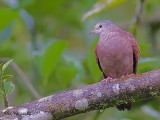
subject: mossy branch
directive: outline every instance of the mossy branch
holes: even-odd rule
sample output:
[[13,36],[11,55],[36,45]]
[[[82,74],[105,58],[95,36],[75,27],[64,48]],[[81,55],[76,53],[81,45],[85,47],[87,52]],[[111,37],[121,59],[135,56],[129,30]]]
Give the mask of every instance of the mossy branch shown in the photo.
[[8,119],[13,120],[11,119],[36,120],[48,120],[52,119],[56,120],[64,118],[78,114],[88,112],[88,111],[99,110],[119,105],[124,103],[131,102],[148,99],[156,96],[160,95],[160,69],[141,74],[134,75],[130,75],[129,77],[114,79],[108,82],[109,83],[104,82],[100,82],[81,88],[64,92],[46,97],[32,102],[17,106],[13,107],[8,107],[7,109],[3,110],[0,111],[0,119]]

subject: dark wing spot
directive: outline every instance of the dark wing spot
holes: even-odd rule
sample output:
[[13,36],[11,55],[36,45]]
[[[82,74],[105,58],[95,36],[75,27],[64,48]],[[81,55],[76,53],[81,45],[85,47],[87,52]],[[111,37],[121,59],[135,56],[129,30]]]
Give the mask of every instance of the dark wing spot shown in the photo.
[[101,26],[103,25],[99,25],[99,28],[103,27]]
[[97,59],[97,61],[99,68],[103,73],[103,77],[106,78],[107,78],[107,77],[102,70],[99,59]]
[[135,53],[133,51],[133,73],[136,74],[137,70],[137,66],[138,62],[137,62]]
[[99,59],[98,58],[97,62],[100,70],[103,72],[101,67]]

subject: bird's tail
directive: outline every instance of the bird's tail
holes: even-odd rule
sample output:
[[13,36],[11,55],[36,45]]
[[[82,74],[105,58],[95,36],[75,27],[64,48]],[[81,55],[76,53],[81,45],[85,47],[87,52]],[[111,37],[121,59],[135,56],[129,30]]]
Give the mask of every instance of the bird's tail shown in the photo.
[[131,103],[126,103],[128,104],[122,104],[115,107],[120,111],[124,111],[125,109],[130,110],[131,108]]

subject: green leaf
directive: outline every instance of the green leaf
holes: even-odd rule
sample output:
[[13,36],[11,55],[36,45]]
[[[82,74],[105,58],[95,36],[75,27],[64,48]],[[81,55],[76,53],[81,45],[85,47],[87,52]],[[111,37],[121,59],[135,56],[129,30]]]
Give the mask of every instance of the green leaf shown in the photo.
[[145,9],[147,13],[149,12],[153,12],[155,8],[156,5],[157,7],[160,3],[160,0],[147,0],[145,4],[146,4],[146,9]]
[[78,60],[79,59],[75,56],[71,56],[70,52],[72,51],[68,51],[67,50],[68,54],[64,54],[63,57],[65,60],[66,62],[67,60],[67,63],[68,67],[67,65],[68,68],[77,69],[78,71],[76,75],[76,79],[79,80],[80,80],[84,79],[85,75],[85,69],[83,65],[82,66],[82,61]]
[[2,30],[10,24],[14,19],[18,17],[18,13],[17,12],[10,9],[5,8],[1,8],[0,11],[0,19],[1,17],[0,22],[0,32]]
[[3,77],[2,75],[2,80],[6,79],[6,80],[14,76],[10,75],[4,75]]
[[41,73],[42,72],[41,69],[41,56],[39,52],[35,52],[33,55],[33,59],[35,66],[36,64],[37,70]]
[[9,61],[5,63],[2,67],[2,71],[4,71],[9,65],[13,60],[9,60]]
[[106,2],[107,8],[112,8],[117,6],[127,1],[128,0],[107,0]]
[[19,2],[21,7],[24,7],[34,4],[36,0],[20,0]]
[[160,58],[156,57],[152,58],[142,58],[141,57],[140,62],[138,66],[138,72],[136,73],[142,73],[150,71],[157,69],[159,69],[160,67],[160,61],[159,63],[160,59]]
[[66,88],[76,76],[76,75],[78,71],[77,69],[68,68],[63,66],[59,67],[58,67],[56,71],[57,78],[60,83],[63,87],[64,88]]
[[84,14],[82,19],[85,20],[89,19],[90,17],[94,15],[103,11],[103,10],[112,8],[117,6],[127,1],[128,0],[98,0],[98,2],[94,5],[93,9],[90,10]]
[[95,42],[94,40],[94,42],[91,46],[89,52],[88,60],[88,64],[89,70],[92,76],[92,78],[95,80],[92,82],[97,82],[102,74],[99,69],[97,64],[96,61],[94,50],[98,41],[97,39]]
[[4,29],[0,32],[0,43],[1,45],[7,40],[11,37],[12,34],[13,22],[10,24]]
[[67,42],[63,41],[56,41],[54,42],[46,48],[46,49],[42,57],[42,70],[45,76],[48,77],[54,69],[56,65],[58,62],[58,61],[66,47],[67,47]]
[[7,95],[12,93],[14,91],[15,87],[15,86],[12,82],[8,81],[9,82],[5,82],[4,89],[5,87],[5,91]]
[[140,50],[142,54],[144,52],[151,47],[151,45],[149,44],[139,44]]

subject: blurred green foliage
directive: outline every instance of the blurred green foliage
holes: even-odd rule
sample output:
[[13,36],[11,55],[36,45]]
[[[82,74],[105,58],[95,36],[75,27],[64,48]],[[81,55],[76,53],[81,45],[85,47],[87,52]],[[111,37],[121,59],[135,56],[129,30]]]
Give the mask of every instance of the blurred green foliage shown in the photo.
[[64,51],[64,50],[67,46],[67,43],[62,41],[57,41],[53,43],[48,46],[42,56],[42,63],[40,63],[42,66],[42,68],[41,68],[46,77],[48,77],[51,73],[55,67],[61,55]]
[[[136,5],[141,1],[137,0],[76,0],[31,0],[2,0],[0,3],[0,50],[0,58],[6,57],[13,59],[16,64],[22,69],[32,84],[41,96],[46,96],[51,94],[60,92],[65,90],[77,88],[89,84],[97,82],[103,78],[101,73],[96,63],[94,55],[94,49],[98,40],[98,36],[89,36],[89,33],[93,28],[96,23],[104,19],[109,19],[114,23],[118,25],[123,24],[127,24],[127,21],[131,21],[135,13]],[[141,60],[138,69],[138,73],[141,73],[160,68],[160,40],[160,36],[156,30],[155,39],[152,38],[153,32],[149,21],[157,23],[157,28],[160,21],[159,14],[160,6],[159,8],[160,0],[146,0],[145,8],[144,12],[142,25],[138,26],[136,38],[137,42],[140,44],[141,52]],[[114,108],[110,108],[106,110],[100,115],[99,120],[109,119],[110,120],[143,120],[141,119],[150,120],[160,119],[156,115],[159,114],[160,107],[159,103],[160,99],[158,96],[157,98],[145,101],[134,103],[132,111],[119,112]],[[13,79],[16,89],[13,94],[14,97],[10,96],[12,105],[17,105],[35,100],[34,96],[30,93],[26,84],[22,82],[21,77],[17,75],[14,69],[10,68],[8,72],[13,74]],[[89,120],[94,117],[95,112],[89,112],[91,113],[75,116],[68,119],[83,119]],[[1,103],[1,108],[4,106]]]
[[8,104],[7,95],[11,94],[14,90],[15,89],[15,85],[10,81],[9,80],[10,77],[11,79],[12,75],[5,75],[6,68],[7,68],[12,61],[13,60],[9,60],[9,61],[3,64],[0,64],[0,97],[1,95],[4,100],[5,106],[6,107],[8,107]]
[[95,50],[96,45],[98,41],[99,40],[95,40],[91,46],[90,47],[89,52],[90,54],[88,56],[88,62],[87,60],[88,64],[88,67],[92,77],[91,81],[93,81],[90,83],[98,82],[101,75],[102,74],[100,70],[99,69],[98,65],[96,64],[94,63],[96,63],[95,54],[93,51]]
[[1,32],[4,28],[5,30],[5,26],[6,28],[17,16],[18,18],[18,14],[19,13],[15,12],[9,8],[1,8],[0,11],[1,22],[0,25],[0,30]]

